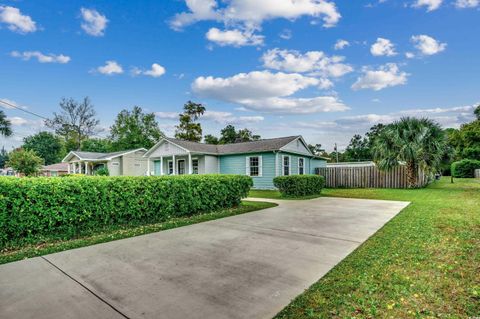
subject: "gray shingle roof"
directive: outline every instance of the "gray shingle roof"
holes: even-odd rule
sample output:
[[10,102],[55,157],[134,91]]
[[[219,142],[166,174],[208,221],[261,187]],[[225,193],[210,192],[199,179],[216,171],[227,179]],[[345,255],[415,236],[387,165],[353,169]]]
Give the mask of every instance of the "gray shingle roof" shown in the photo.
[[82,159],[90,159],[97,160],[106,159],[114,157],[130,152],[138,150],[142,150],[140,149],[136,149],[132,150],[128,150],[108,153],[92,152],[76,151],[72,151],[72,153],[78,156]]
[[229,144],[217,145],[193,142],[170,138],[165,138],[166,140],[178,145],[190,151],[194,152],[215,154],[222,155],[242,153],[250,153],[270,151],[275,151],[280,149],[300,136],[290,136],[288,137],[284,137],[268,139],[264,139],[256,141]]

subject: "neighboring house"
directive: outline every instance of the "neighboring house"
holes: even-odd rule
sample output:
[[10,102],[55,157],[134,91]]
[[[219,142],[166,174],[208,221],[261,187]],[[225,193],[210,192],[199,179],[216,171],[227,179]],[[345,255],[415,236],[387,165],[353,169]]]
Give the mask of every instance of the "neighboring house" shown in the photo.
[[284,137],[232,144],[216,145],[193,142],[164,137],[143,156],[148,158],[147,169],[149,175],[211,174],[217,173],[224,174],[237,174],[248,175],[253,178],[254,188],[263,189],[274,189],[273,181],[274,177],[283,175],[314,174],[317,167],[322,167],[326,166],[326,160],[313,154],[301,136]]
[[67,169],[68,173],[76,173],[89,175],[93,175],[96,169],[107,166],[110,176],[139,176],[146,175],[147,171],[147,159],[143,155],[148,151],[143,148],[139,148],[139,149],[108,153],[85,152],[81,151],[72,151],[61,161],[68,164]]
[[55,164],[47,165],[42,167],[41,172],[42,176],[52,177],[64,175],[68,173],[68,168],[69,164],[67,163],[57,163]]

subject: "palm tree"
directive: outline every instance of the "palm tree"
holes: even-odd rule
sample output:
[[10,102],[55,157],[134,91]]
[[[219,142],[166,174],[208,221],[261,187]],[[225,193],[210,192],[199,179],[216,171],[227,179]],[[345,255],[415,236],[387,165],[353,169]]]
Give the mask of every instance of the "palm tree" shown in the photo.
[[375,161],[380,169],[387,170],[391,169],[397,166],[402,162],[406,164],[407,172],[407,183],[410,188],[418,186],[417,181],[418,169],[420,168],[427,172],[432,172],[437,169],[445,152],[445,145],[446,145],[444,133],[439,124],[429,119],[424,118],[420,119],[410,117],[406,117],[386,126],[375,140],[372,151]]
[[6,137],[11,136],[13,133],[11,127],[11,123],[6,117],[5,113],[1,110],[0,111],[0,135],[2,135]]

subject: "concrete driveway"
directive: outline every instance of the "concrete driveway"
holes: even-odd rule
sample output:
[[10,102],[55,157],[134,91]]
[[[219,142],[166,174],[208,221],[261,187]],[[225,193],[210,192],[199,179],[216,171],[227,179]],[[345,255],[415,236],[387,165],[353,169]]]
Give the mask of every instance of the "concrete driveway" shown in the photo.
[[177,318],[181,319],[194,318],[208,319],[221,318],[271,318],[294,298],[315,282],[380,228],[409,203],[401,202],[331,198],[321,198],[307,201],[279,201],[278,207],[189,226],[39,257],[0,266],[0,318],[36,318]]

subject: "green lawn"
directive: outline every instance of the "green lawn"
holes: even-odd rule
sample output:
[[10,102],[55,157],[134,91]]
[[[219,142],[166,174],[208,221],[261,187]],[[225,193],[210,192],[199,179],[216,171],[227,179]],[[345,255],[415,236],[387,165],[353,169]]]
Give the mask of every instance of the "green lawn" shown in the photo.
[[376,189],[326,189],[321,192],[327,196],[411,201],[412,203],[373,236],[304,293],[291,302],[276,318],[471,318],[480,316],[480,180],[468,179],[456,179],[454,185],[446,178],[424,189],[408,190]]
[[323,195],[317,194],[319,195],[311,195],[300,197],[286,197],[282,196],[280,192],[276,190],[259,190],[251,189],[248,196],[253,198],[257,198],[278,199],[295,200],[310,199],[317,198]]
[[230,216],[241,214],[267,208],[277,206],[273,203],[245,201],[242,201],[241,205],[236,208],[228,209],[187,217],[171,219],[162,223],[151,224],[114,226],[101,230],[97,230],[93,233],[85,233],[74,239],[62,241],[54,240],[45,240],[45,242],[39,245],[29,245],[18,247],[14,247],[7,250],[0,251],[0,264],[27,258],[66,250],[116,240],[179,227]]

